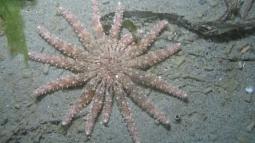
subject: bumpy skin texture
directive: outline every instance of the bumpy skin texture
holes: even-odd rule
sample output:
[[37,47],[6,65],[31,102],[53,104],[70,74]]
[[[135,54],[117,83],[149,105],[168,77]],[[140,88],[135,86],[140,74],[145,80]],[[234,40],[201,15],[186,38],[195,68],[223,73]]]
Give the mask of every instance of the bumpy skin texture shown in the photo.
[[74,46],[53,36],[44,28],[39,26],[39,34],[55,48],[67,56],[67,57],[50,56],[39,53],[30,52],[29,56],[32,60],[53,65],[59,67],[75,71],[76,74],[72,76],[56,80],[35,90],[35,95],[38,97],[49,92],[60,89],[81,85],[85,86],[81,95],[71,108],[62,122],[62,125],[66,125],[70,123],[73,117],[82,109],[90,103],[91,104],[90,113],[87,121],[86,134],[89,135],[93,128],[100,111],[103,109],[103,122],[106,123],[109,121],[113,99],[113,96],[115,98],[118,106],[126,122],[133,140],[138,143],[140,139],[135,127],[132,115],[127,102],[127,94],[129,94],[131,99],[142,108],[152,115],[163,124],[169,124],[169,121],[165,115],[161,112],[140,92],[133,81],[139,82],[156,88],[163,91],[181,98],[186,98],[187,94],[183,91],[174,87],[157,77],[149,73],[142,70],[167,58],[171,55],[177,52],[180,48],[180,43],[170,47],[145,54],[149,45],[155,40],[158,35],[167,25],[167,21],[162,21],[154,27],[147,36],[137,43],[133,42],[133,38],[131,34],[126,35],[119,39],[120,30],[122,22],[122,8],[120,3],[118,3],[113,25],[109,36],[105,35],[100,20],[98,5],[96,1],[92,0],[93,10],[93,28],[95,39],[93,39],[74,16],[61,6],[60,9],[63,16],[70,22],[84,46],[85,50]]

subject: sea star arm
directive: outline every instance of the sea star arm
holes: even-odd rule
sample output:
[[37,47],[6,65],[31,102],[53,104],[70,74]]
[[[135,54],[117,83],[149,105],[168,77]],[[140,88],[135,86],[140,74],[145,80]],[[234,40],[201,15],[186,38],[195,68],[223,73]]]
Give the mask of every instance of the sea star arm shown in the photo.
[[90,101],[91,101],[93,97],[97,86],[95,78],[91,79],[85,87],[81,95],[74,105],[72,106],[64,120],[62,121],[62,125],[66,125],[70,123],[73,117],[82,109],[86,106],[87,106]]
[[85,47],[90,51],[93,47],[91,43],[94,43],[94,41],[89,34],[83,27],[79,20],[75,19],[77,18],[65,9],[62,7],[60,7],[61,12],[64,17],[68,20],[73,27],[75,31]]
[[115,51],[116,51],[120,54],[118,55],[122,55],[125,51],[126,47],[132,43],[134,39],[133,38],[132,34],[128,34],[124,36],[119,40],[118,45],[119,46],[117,46]]
[[125,76],[122,83],[125,89],[130,93],[130,97],[141,107],[151,114],[152,115],[162,123],[165,124],[169,124],[169,121],[167,117],[162,113],[146,98],[139,90],[129,77]]
[[111,78],[109,77],[108,76],[107,83],[105,91],[105,101],[103,109],[103,121],[104,123],[108,123],[110,117],[112,104],[113,90],[112,86],[113,88],[112,82],[113,82]]
[[103,106],[104,97],[105,87],[105,80],[103,79],[97,88],[94,96],[92,106],[91,105],[90,113],[88,117],[86,129],[86,133],[88,136],[91,132],[93,128],[97,117]]
[[100,17],[99,12],[98,4],[96,0],[92,0],[93,12],[93,18],[92,16],[93,22],[93,28],[95,37],[99,39],[105,36],[105,34],[103,30],[102,25],[100,21]]
[[122,18],[123,16],[121,4],[119,1],[116,12],[115,13],[114,23],[113,23],[110,33],[110,38],[113,40],[117,41],[119,36],[121,24],[122,24]]
[[156,39],[158,35],[162,30],[163,29],[167,26],[168,22],[166,21],[161,21],[160,23],[156,25],[154,29],[152,29],[150,33],[143,39],[136,45],[138,46],[132,46],[131,49],[128,50],[125,55],[126,57],[131,58],[136,57],[140,55],[145,52],[152,42]]
[[152,29],[150,33],[143,39],[138,43],[142,46],[140,50],[139,48],[139,53],[141,53],[141,54],[145,51],[146,51],[148,46],[150,46],[150,45],[157,37],[162,30],[163,29],[167,26],[168,22],[164,20],[165,21],[162,21],[153,28],[155,29]]
[[133,139],[136,143],[140,143],[140,138],[137,133],[134,123],[132,115],[128,106],[128,104],[126,98],[127,97],[125,91],[124,91],[122,86],[121,85],[118,81],[115,81],[114,91],[117,103],[118,106],[122,114],[122,115],[126,122],[131,135]]
[[167,58],[171,55],[172,55],[177,52],[180,48],[180,43],[177,44],[172,47],[167,48],[158,50],[153,52],[151,52],[147,54],[140,56],[129,61],[128,61],[127,65],[132,67],[141,68],[147,68],[147,67],[159,62],[165,59],[166,58]]
[[161,90],[167,93],[172,94],[180,98],[186,98],[187,96],[187,94],[183,91],[177,88],[172,86],[164,81],[153,75],[149,73],[147,73],[141,70],[132,69],[130,68],[131,69],[126,69],[125,72],[127,74],[133,79],[144,84],[149,85],[156,88]]
[[90,57],[90,54],[86,51],[78,48],[74,46],[69,43],[63,41],[57,38],[56,38],[49,33],[45,28],[38,26],[39,32],[40,35],[49,43],[58,50],[69,56],[73,58],[82,59]]
[[86,63],[82,62],[79,62],[73,59],[69,58],[63,58],[56,56],[51,56],[43,54],[31,52],[28,53],[29,58],[35,61],[46,63],[59,67],[73,70],[80,72],[83,71],[83,72],[88,70],[87,69]]
[[131,43],[132,43],[134,39],[133,38],[132,34],[128,34],[124,36],[119,40],[119,45],[122,45],[123,48],[127,46]]
[[34,92],[37,97],[39,97],[39,96],[52,91],[57,90],[61,88],[68,87],[66,88],[71,87],[83,84],[84,83],[89,79],[94,76],[94,73],[85,73],[87,74],[82,73],[84,74],[79,74],[72,76],[61,79],[56,80],[35,90],[35,92]]

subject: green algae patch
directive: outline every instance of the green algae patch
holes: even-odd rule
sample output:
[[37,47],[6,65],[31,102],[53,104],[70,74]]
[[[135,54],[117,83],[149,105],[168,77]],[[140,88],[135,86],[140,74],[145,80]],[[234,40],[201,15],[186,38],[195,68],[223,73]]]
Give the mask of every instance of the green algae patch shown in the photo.
[[19,53],[24,55],[24,61],[27,66],[28,56],[28,51],[26,46],[24,33],[23,30],[23,21],[20,12],[21,1],[19,0],[0,0],[0,16],[5,26],[5,33],[8,40],[8,46],[10,47],[10,51],[11,55],[15,55],[19,54]]
[[126,28],[130,33],[131,31],[131,33],[133,37],[135,42],[137,42],[138,38],[136,34],[137,34],[137,28],[133,23],[132,21],[128,20],[124,20],[122,24],[123,24],[123,28]]
[[131,31],[132,36],[136,36],[135,35],[137,31],[137,27],[133,24],[133,22],[129,20],[124,20],[123,23],[122,22],[124,28],[126,28],[130,33]]
[[[137,38],[138,40],[136,33],[137,35],[137,28],[133,23],[132,21],[128,20],[124,20],[122,23],[122,27],[126,29],[131,33],[133,37],[135,42],[137,42]],[[106,35],[109,35],[110,34],[110,30],[112,27],[112,23],[110,24],[102,24],[102,26]]]

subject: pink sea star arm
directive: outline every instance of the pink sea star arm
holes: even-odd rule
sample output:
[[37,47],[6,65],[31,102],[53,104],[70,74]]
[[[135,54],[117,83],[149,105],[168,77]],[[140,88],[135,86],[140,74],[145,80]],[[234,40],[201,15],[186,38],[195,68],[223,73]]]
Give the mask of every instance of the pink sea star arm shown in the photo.
[[97,117],[98,117],[99,113],[101,110],[103,106],[104,96],[105,98],[104,94],[105,90],[105,80],[103,79],[102,81],[97,88],[97,89],[94,96],[92,105],[90,111],[90,113],[88,117],[86,129],[86,133],[88,136],[91,132],[93,128]]
[[117,80],[115,83],[114,90],[117,103],[118,106],[122,114],[122,115],[126,122],[131,135],[133,139],[136,143],[140,143],[140,138],[138,134],[137,133],[134,123],[132,115],[128,106],[128,104],[126,98],[126,94],[121,85]]
[[122,45],[123,48],[127,46],[128,45],[133,42],[134,39],[133,38],[132,34],[128,34],[124,36],[119,40],[119,44]]
[[102,25],[100,21],[100,17],[99,13],[98,4],[96,0],[92,0],[93,12],[93,19],[92,17],[93,21],[93,28],[95,37],[99,39],[103,37],[104,37],[105,34],[103,30]]
[[66,88],[70,87],[80,85],[84,83],[89,79],[94,76],[94,73],[85,73],[87,74],[82,73],[84,74],[79,74],[72,76],[61,79],[56,80],[35,90],[35,92],[34,92],[37,97],[46,93],[49,92],[60,89],[61,88],[68,87]]
[[83,44],[89,51],[93,48],[93,44],[90,43],[94,43],[94,41],[89,34],[83,27],[79,20],[75,19],[77,18],[69,12],[67,10],[62,7],[60,7],[61,12],[64,17],[68,20],[73,27],[78,36],[83,43]]
[[74,105],[72,106],[64,120],[62,121],[62,125],[66,125],[70,123],[73,117],[83,108],[88,105],[88,104],[92,99],[93,97],[97,86],[95,78],[94,78],[90,80],[85,87],[81,95]]
[[126,69],[125,72],[127,74],[133,79],[144,84],[149,85],[161,90],[170,94],[172,94],[180,98],[186,98],[187,96],[187,94],[183,91],[177,88],[172,86],[164,81],[153,75],[149,73],[147,73],[141,70],[131,69]]
[[163,29],[167,26],[168,22],[166,21],[162,21],[156,25],[154,29],[152,29],[150,33],[143,39],[136,45],[138,46],[134,46],[125,53],[126,57],[132,57],[130,58],[136,57],[140,55],[145,52],[152,42],[156,39],[158,35],[162,30]]
[[124,50],[128,45],[132,43],[134,39],[133,38],[132,34],[128,34],[124,36],[119,40],[118,45],[119,46],[117,46],[115,51],[117,51],[119,55],[122,55],[125,51]]
[[130,97],[141,107],[154,116],[154,118],[158,119],[161,123],[165,124],[169,124],[169,121],[167,117],[162,113],[146,98],[139,90],[136,86],[131,80],[129,77],[125,76],[122,83],[125,89],[130,93]]
[[35,61],[46,63],[59,67],[60,67],[73,70],[80,72],[83,71],[87,71],[87,67],[85,62],[79,62],[73,59],[69,58],[63,58],[56,56],[51,56],[43,54],[30,52],[28,54],[29,58]]
[[88,51],[92,51],[95,45],[95,41],[93,40],[89,34],[82,26],[79,20],[76,19],[75,16],[70,13],[65,9],[62,7],[60,7],[61,12],[64,17],[68,20],[73,27],[78,36]]
[[138,43],[142,46],[140,50],[139,48],[140,52],[141,53],[142,53],[147,50],[147,47],[150,46],[151,43],[156,39],[158,35],[162,30],[163,29],[167,26],[168,22],[164,20],[165,21],[162,21],[156,25],[154,29],[152,29],[150,33],[143,39]]
[[57,38],[56,38],[49,33],[45,28],[38,26],[39,32],[40,35],[48,42],[57,49],[62,52],[73,58],[82,59],[90,57],[90,54],[86,51],[78,48],[74,46],[69,43],[63,41]]
[[177,44],[172,47],[167,48],[158,50],[156,51],[151,52],[147,54],[140,56],[129,61],[127,63],[128,66],[139,68],[145,68],[161,61],[177,52],[180,48],[180,44],[179,43]]
[[123,16],[121,4],[119,1],[116,12],[115,13],[114,22],[111,29],[110,33],[110,37],[112,40],[116,40],[117,41],[119,37],[120,29],[122,22],[122,18]]
[[103,109],[103,121],[104,123],[108,123],[110,117],[112,104],[113,90],[112,80],[110,77],[107,79],[107,83],[105,91],[105,101]]

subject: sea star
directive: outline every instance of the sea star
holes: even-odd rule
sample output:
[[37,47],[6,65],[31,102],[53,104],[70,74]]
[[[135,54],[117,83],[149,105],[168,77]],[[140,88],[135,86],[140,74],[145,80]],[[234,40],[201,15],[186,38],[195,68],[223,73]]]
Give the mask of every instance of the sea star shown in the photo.
[[119,36],[123,17],[121,4],[119,2],[118,4],[114,20],[109,36],[104,33],[100,19],[99,10],[97,1],[92,0],[93,10],[93,29],[95,37],[95,40],[91,38],[87,31],[83,28],[80,22],[70,13],[61,6],[60,9],[62,14],[70,23],[73,27],[81,41],[86,48],[86,50],[78,48],[51,35],[47,30],[39,26],[38,26],[40,35],[54,47],[69,58],[64,58],[56,56],[52,56],[30,52],[29,55],[30,59],[40,62],[47,63],[62,68],[70,69],[76,73],[75,75],[68,77],[56,80],[35,90],[36,97],[58,89],[71,87],[79,85],[85,85],[81,95],[73,106],[72,106],[64,120],[62,121],[62,125],[66,125],[70,123],[73,117],[82,109],[92,101],[92,104],[88,118],[86,128],[86,135],[90,134],[101,109],[103,109],[103,122],[107,123],[110,117],[112,102],[112,98],[115,97],[118,106],[126,122],[133,140],[138,143],[140,142],[140,138],[137,133],[129,107],[126,99],[128,95],[136,103],[152,115],[163,124],[169,124],[168,118],[155,107],[137,88],[133,81],[154,87],[158,89],[181,98],[184,98],[188,95],[183,91],[170,85],[156,76],[142,70],[159,62],[180,50],[180,43],[176,44],[172,47],[167,48],[144,54],[147,50],[147,48],[156,38],[163,28],[167,27],[168,21],[162,21],[154,27],[148,35],[137,43],[135,43],[131,34],[124,35],[119,41]]

